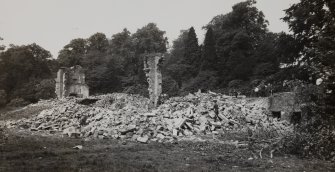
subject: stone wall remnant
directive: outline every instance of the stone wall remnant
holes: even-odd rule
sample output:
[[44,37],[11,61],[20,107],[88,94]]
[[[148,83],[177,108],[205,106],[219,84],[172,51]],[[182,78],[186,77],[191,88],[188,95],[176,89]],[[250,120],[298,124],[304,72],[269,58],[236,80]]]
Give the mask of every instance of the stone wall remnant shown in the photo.
[[162,92],[162,76],[161,72],[162,58],[162,54],[156,53],[154,54],[150,54],[145,56],[144,61],[144,71],[146,75],[147,81],[149,85],[148,89],[149,93],[149,109],[156,107],[159,103],[160,99],[160,96]]
[[85,75],[83,70],[81,66],[77,65],[72,67],[68,68],[63,67],[59,69],[57,73],[56,84],[56,94],[59,100],[60,99],[70,96],[74,96],[82,98],[87,98],[89,95],[89,88],[85,82]]

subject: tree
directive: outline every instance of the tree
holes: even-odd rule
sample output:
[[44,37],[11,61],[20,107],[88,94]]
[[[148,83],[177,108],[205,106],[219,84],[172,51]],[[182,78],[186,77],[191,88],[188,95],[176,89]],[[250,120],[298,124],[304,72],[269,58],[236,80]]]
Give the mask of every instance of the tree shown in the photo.
[[185,41],[185,49],[183,61],[184,64],[188,64],[194,67],[198,66],[200,61],[200,50],[197,37],[195,31],[193,27],[191,27],[188,32],[188,35]]
[[217,71],[218,69],[218,64],[217,66],[218,61],[218,57],[217,59],[215,44],[216,44],[214,36],[213,29],[212,28],[208,28],[208,29],[205,36],[203,48],[202,58],[201,62],[202,62],[201,66],[201,70],[210,70]]
[[112,59],[109,51],[110,47],[109,42],[105,34],[101,33],[96,33],[86,39],[78,38],[73,40],[63,48],[60,52],[57,60],[59,65],[55,62],[49,62],[50,67],[54,70],[55,67],[60,66],[70,67],[76,65],[81,65],[85,71],[87,84],[88,84],[90,88],[90,92],[94,94],[97,93],[101,93],[112,92],[118,89],[119,80],[116,76],[116,65],[114,65],[115,59]]
[[7,95],[5,91],[6,90],[0,90],[0,107],[2,107],[6,105],[7,103]]
[[181,30],[180,33],[179,37],[175,40],[173,42],[172,48],[171,52],[166,55],[165,57],[166,59],[163,65],[163,80],[167,80],[171,81],[172,80],[177,83],[177,89],[181,88],[183,81],[185,81],[191,78],[193,76],[189,75],[189,71],[192,67],[189,65],[183,64],[185,51],[185,44],[188,34],[188,30]]
[[85,52],[86,52],[84,56],[83,55],[81,59],[81,63],[85,69],[91,69],[101,64],[105,64],[108,61],[107,56],[107,52],[109,45],[106,35],[102,33],[96,33],[91,36],[86,40],[87,44]]
[[297,79],[307,81],[309,77],[308,75],[308,71],[306,67],[299,67],[296,65],[298,57],[301,57],[300,49],[304,46],[295,39],[293,35],[282,32],[281,33],[275,34],[269,33],[259,47],[259,50],[256,56],[261,57],[266,60],[259,61],[259,63],[254,70],[255,78],[264,78],[264,74],[268,72],[266,80],[271,83],[277,83],[278,87],[282,87],[282,82],[285,80],[292,80]]
[[[288,23],[289,27],[293,32],[294,39],[299,43],[299,51],[301,55],[295,57],[299,67],[303,67],[309,70],[310,77],[312,77],[314,82],[318,78],[322,78],[326,93],[325,94],[325,103],[329,105],[335,105],[335,54],[335,13],[334,9],[335,5],[334,1],[326,0],[301,0],[299,3],[292,5],[289,9],[285,10],[286,16],[282,19]],[[329,118],[335,119],[334,115],[323,116],[330,121]],[[327,114],[331,113],[332,109],[328,109],[329,113],[325,113]]]
[[[185,91],[192,91],[197,90],[197,87],[205,89],[216,89],[220,87],[226,87],[231,80],[243,80],[246,84],[255,77],[265,78],[269,75],[275,73],[279,65],[276,53],[276,39],[277,35],[272,33],[268,32],[267,27],[268,23],[262,12],[253,5],[257,2],[253,0],[247,0],[247,1],[235,4],[232,8],[232,12],[216,16],[204,27],[207,31],[203,45],[198,46],[198,41],[193,27],[187,31],[183,31],[178,38],[173,42],[173,46],[169,58],[165,64],[166,73],[177,82],[179,87]],[[206,88],[200,84],[205,81],[212,83]],[[192,88],[192,84],[197,85]],[[212,77],[208,78],[209,74]]]
[[83,57],[81,63],[85,71],[87,84],[90,88],[90,92],[94,94],[97,93],[102,93],[113,92],[118,90],[119,80],[116,76],[115,70],[115,66],[113,62],[112,56],[109,54],[108,49],[110,48],[108,39],[105,34],[101,33],[95,33],[87,39],[87,49],[86,53]]
[[271,32],[267,32],[262,36],[261,40],[255,50],[252,59],[256,62],[253,71],[253,76],[249,78],[256,79],[265,79],[269,76],[270,76],[276,73],[279,69],[280,63],[282,59],[280,59],[280,52],[281,52],[286,50],[279,50],[277,46],[278,38],[278,34],[275,34]]
[[178,63],[182,63],[183,59],[184,59],[185,49],[185,43],[188,36],[188,30],[182,30],[181,29],[180,34],[177,39],[173,41],[172,48],[171,52],[170,52],[168,57],[165,61],[164,65],[167,67],[171,64]]
[[27,101],[34,102],[41,98],[37,92],[42,91],[34,88],[44,79],[49,79],[52,75],[50,70],[48,66],[48,62],[51,57],[50,52],[44,49],[36,44],[31,44],[29,45],[17,46],[13,46],[13,45],[4,52],[0,54],[0,90],[5,90],[7,97],[6,95],[8,101],[12,99],[18,98],[22,98]]
[[[179,63],[173,63],[175,64],[170,64],[168,68],[166,69],[168,76],[171,76],[177,83],[180,89],[182,87],[183,83],[184,83],[190,79],[192,78],[192,73],[189,72],[195,69],[191,67],[191,65]],[[163,76],[164,78],[164,75]]]
[[198,75],[195,77],[187,81],[183,85],[182,89],[181,89],[183,93],[195,92],[199,90],[199,89],[209,91],[207,90],[212,90],[216,88],[218,84],[217,85],[218,80],[216,72],[209,70],[205,71],[200,71]]
[[120,81],[121,86],[124,91],[130,93],[138,93],[142,94],[147,95],[147,82],[143,68],[143,59],[146,54],[151,53],[165,53],[167,49],[167,39],[164,35],[166,31],[161,31],[155,23],[150,23],[145,26],[139,29],[138,29],[136,33],[132,34],[126,29],[119,33],[113,35],[109,47],[111,58],[110,64],[115,67],[113,73],[116,73],[117,77]]
[[302,46],[294,37],[294,36],[283,32],[281,33],[279,33],[278,37],[275,43],[276,49],[276,53],[278,56],[278,60],[281,64],[282,63],[290,64],[296,61],[296,58],[300,56],[300,52],[303,47]]
[[157,26],[155,23],[150,23],[140,29],[136,30],[138,31],[132,35],[132,38],[134,42],[134,44],[136,48],[136,54],[151,53],[164,53],[167,51],[167,47],[166,47],[168,42],[166,37],[164,37],[165,31],[161,31]]
[[301,55],[299,58],[297,55],[296,59],[299,59],[300,65],[306,64],[310,66],[310,70],[313,74],[324,78],[335,75],[334,67],[335,69],[335,60],[334,58],[335,54],[334,50],[335,48],[335,29],[334,2],[329,0],[301,0],[300,3],[295,4],[285,11],[287,15],[282,19],[289,24],[289,28],[294,32],[294,38],[303,46],[299,46]]
[[179,36],[173,43],[172,49],[170,55],[166,61],[165,66],[163,73],[169,76],[178,83],[178,87],[181,88],[184,83],[185,83],[193,77],[195,77],[200,69],[200,50],[194,28],[192,27],[188,30],[182,30]]
[[253,65],[255,64],[255,59],[252,59],[252,54],[254,50],[253,48],[253,44],[250,37],[246,32],[242,31],[237,32],[229,33],[221,37],[218,43],[218,51],[220,54],[220,65],[222,65],[219,72],[224,76],[223,81],[228,81],[236,79],[247,80],[252,74]]
[[[318,85],[304,83],[304,87],[299,91],[302,96],[307,98],[304,109],[307,113],[305,115],[308,121],[301,126],[298,131],[299,136],[297,141],[309,139],[309,142],[298,142],[297,145],[302,148],[303,152],[309,155],[322,155],[318,158],[335,159],[332,152],[335,148],[333,143],[335,136],[334,132],[335,117],[334,113],[335,95],[335,24],[335,2],[332,0],[301,0],[286,10],[285,9],[286,16],[282,19],[288,23],[290,29],[293,33],[293,37],[289,39],[296,44],[298,53],[292,58],[294,62],[290,66],[300,69],[307,69],[310,80],[307,81],[314,83],[318,79],[322,79],[322,83]],[[322,153],[318,148],[322,147]]]
[[[5,51],[5,46],[4,45],[0,45],[0,51],[1,53],[4,49]],[[4,38],[0,37],[0,41],[4,40],[2,39]]]
[[87,52],[87,47],[88,45],[87,40],[81,38],[77,38],[70,41],[70,43],[64,46],[64,48],[60,51],[57,59],[61,66],[68,67],[70,67],[76,65],[81,65],[82,58],[84,57]]
[[120,75],[132,75],[136,73],[137,69],[134,68],[135,54],[135,49],[131,35],[131,34],[126,28],[121,32],[113,35],[111,40],[110,41],[110,52],[116,67],[119,72]]
[[254,0],[249,0],[235,4],[232,8],[232,12],[228,13],[229,14],[215,16],[208,25],[205,26],[205,28],[212,28],[216,37],[218,37],[223,34],[236,30],[242,30],[246,31],[248,35],[250,35],[256,42],[260,37],[261,35],[267,31],[268,22],[265,18],[263,12],[258,10],[254,5],[257,2]]
[[133,48],[132,47],[132,43],[131,34],[125,27],[122,32],[118,33],[113,35],[111,40],[110,41],[110,50],[111,54],[118,56],[127,57],[128,57],[130,53]]
[[108,49],[109,45],[108,39],[107,38],[105,34],[99,32],[94,34],[87,39],[87,52],[90,53],[106,53]]
[[214,37],[216,38],[220,37],[223,33],[222,34],[222,29],[223,23],[227,22],[228,17],[229,19],[228,15],[230,15],[230,13],[226,14],[221,14],[214,17],[213,18],[208,24],[203,27],[203,29],[209,30],[207,29],[211,28],[213,31]]
[[153,23],[150,23],[145,26],[137,30],[137,32],[132,35],[132,39],[134,48],[134,58],[132,58],[132,63],[134,67],[136,77],[133,77],[134,81],[134,83],[138,84],[147,85],[147,81],[143,69],[143,62],[144,56],[148,53],[165,53],[167,50],[167,43],[168,43],[167,39],[164,35],[166,31],[161,31],[157,26],[157,25]]
[[218,74],[225,77],[220,77],[220,82],[222,86],[226,86],[230,80],[240,79],[243,80],[249,80],[252,76],[255,65],[260,59],[254,55],[258,53],[262,50],[259,48],[267,33],[267,27],[268,23],[265,19],[263,13],[257,9],[254,5],[257,2],[253,0],[247,0],[247,1],[236,4],[232,7],[232,12],[214,17],[211,22],[204,27],[207,29],[211,28],[216,39],[216,49]]

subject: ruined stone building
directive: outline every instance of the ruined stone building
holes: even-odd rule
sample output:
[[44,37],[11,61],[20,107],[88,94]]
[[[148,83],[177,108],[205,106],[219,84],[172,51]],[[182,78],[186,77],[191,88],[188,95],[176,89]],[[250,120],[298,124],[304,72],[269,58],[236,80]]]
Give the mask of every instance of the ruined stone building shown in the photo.
[[144,57],[144,71],[146,75],[147,81],[149,85],[148,89],[149,93],[149,97],[150,101],[149,104],[149,108],[152,108],[157,107],[158,103],[159,105],[160,96],[162,92],[162,79],[161,68],[162,58],[162,54],[151,54]]
[[293,123],[299,123],[302,117],[301,114],[301,110],[299,101],[298,101],[294,92],[283,92],[281,93],[277,93],[269,97],[269,110],[272,112],[273,116],[279,118],[283,120],[286,120]]
[[59,69],[57,73],[56,84],[56,93],[58,98],[61,99],[70,96],[74,96],[78,97],[85,98],[89,96],[89,88],[85,82],[85,75],[83,70],[81,66],[77,65],[70,68],[67,68],[63,67]]

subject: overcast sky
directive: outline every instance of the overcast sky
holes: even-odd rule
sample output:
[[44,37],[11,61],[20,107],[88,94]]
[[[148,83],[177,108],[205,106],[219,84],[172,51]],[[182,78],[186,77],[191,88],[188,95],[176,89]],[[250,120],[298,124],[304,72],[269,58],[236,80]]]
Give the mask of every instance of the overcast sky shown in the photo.
[[[0,0],[0,37],[5,38],[1,44],[14,44],[18,45],[34,43],[35,42],[52,53],[53,57],[57,57],[59,50],[73,39],[78,38],[86,38],[97,32],[105,33],[108,38],[126,28],[133,33],[138,29],[150,22],[156,23],[160,29],[165,31],[170,43],[177,38],[181,30],[187,29],[194,25],[200,43],[203,41],[205,32],[201,28],[211,20],[216,15],[230,12],[232,5],[242,1],[240,0]],[[258,0],[256,5],[258,9],[264,12],[266,18],[270,23],[269,30],[275,32],[288,31],[287,24],[280,20],[284,15],[283,10],[288,8],[292,4],[300,0]]]

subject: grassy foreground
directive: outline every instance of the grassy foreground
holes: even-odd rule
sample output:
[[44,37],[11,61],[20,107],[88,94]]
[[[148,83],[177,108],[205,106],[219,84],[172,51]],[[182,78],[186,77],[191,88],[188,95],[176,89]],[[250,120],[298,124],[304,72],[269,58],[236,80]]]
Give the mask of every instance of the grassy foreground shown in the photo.
[[[55,171],[335,171],[335,165],[330,162],[315,160],[301,159],[295,156],[289,155],[277,155],[272,159],[264,154],[263,159],[251,159],[253,153],[247,149],[237,148],[233,145],[223,144],[213,141],[197,142],[187,141],[183,141],[176,143],[154,143],[144,144],[132,142],[126,142],[119,140],[99,140],[85,141],[81,139],[75,139],[34,135],[28,132],[15,132],[2,129],[0,133],[0,171],[46,171],[50,172]],[[73,149],[77,145],[82,145],[83,149]]]

